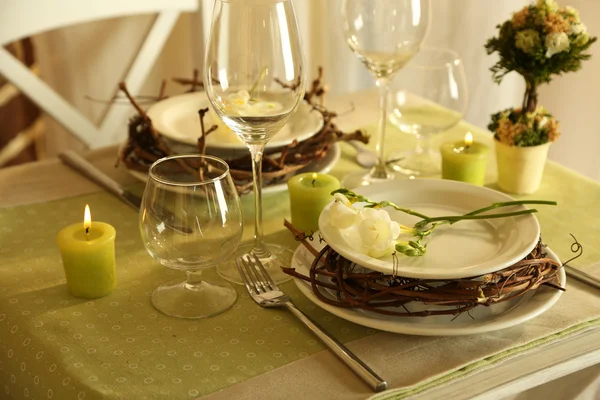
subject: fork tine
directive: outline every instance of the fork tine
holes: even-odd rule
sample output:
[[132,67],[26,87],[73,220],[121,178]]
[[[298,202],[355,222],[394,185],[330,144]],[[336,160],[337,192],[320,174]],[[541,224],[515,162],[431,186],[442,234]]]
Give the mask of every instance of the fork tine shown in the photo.
[[[251,266],[257,280],[266,291],[264,292],[274,290],[267,279],[263,275],[259,270],[260,268],[260,262],[254,255],[255,254],[251,253],[246,255],[247,260]],[[253,257],[254,256],[254,260]]]
[[240,259],[235,260],[238,271],[249,293],[251,294],[253,293],[257,294],[261,293],[255,288],[257,287],[252,287],[255,285],[251,285],[249,279],[243,269],[242,265],[240,265]]
[[254,259],[256,264],[264,277],[268,282],[273,290],[279,290],[279,289],[269,274],[264,267],[262,263],[258,257],[257,258],[256,254],[252,253],[252,255]]
[[249,256],[247,254],[243,256],[242,255],[241,260],[249,279],[254,285],[256,287],[256,291],[260,294],[268,291],[264,284],[258,276],[255,268],[252,264]]

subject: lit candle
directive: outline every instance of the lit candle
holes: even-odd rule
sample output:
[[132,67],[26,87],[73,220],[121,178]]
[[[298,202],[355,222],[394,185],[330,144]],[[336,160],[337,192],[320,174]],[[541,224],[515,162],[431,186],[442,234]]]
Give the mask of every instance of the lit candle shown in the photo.
[[441,148],[442,162],[442,178],[447,179],[461,181],[481,186],[484,184],[487,161],[490,148],[478,142],[474,142],[472,134],[469,131],[465,136],[465,141],[444,143]]
[[112,292],[116,284],[114,243],[116,234],[115,230],[111,225],[96,221],[92,223],[89,206],[86,205],[83,224],[79,223],[71,225],[61,230],[57,236],[57,241],[61,254],[69,291],[73,296],[85,298],[97,298],[105,296]]
[[324,207],[333,199],[331,192],[341,187],[339,180],[331,175],[314,173],[304,173],[292,177],[288,182],[288,187],[290,198],[291,214],[292,224],[299,230],[308,234],[318,231],[318,222],[319,216]]

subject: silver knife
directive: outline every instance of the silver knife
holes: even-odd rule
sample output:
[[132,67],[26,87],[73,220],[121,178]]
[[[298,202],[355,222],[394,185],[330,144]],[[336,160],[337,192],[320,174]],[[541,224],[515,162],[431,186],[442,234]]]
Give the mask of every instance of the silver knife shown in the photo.
[[139,211],[141,204],[141,198],[138,196],[126,190],[110,177],[86,160],[74,151],[69,150],[60,154],[58,156],[64,163],[105,189],[109,192],[117,197],[137,211]]
[[[566,275],[597,289],[600,290],[600,280],[578,269],[576,269],[568,265],[564,265]],[[589,266],[592,267],[599,264],[598,263]]]
[[[107,175],[82,157],[74,151],[70,150],[59,154],[59,158],[67,165],[99,185],[131,207],[137,212],[139,212],[141,205],[142,198],[128,191]],[[193,232],[191,228],[183,225],[180,221],[176,223],[171,221],[179,220],[173,215],[169,215],[170,218],[164,224],[178,233],[189,234]],[[162,213],[166,213],[165,209]]]

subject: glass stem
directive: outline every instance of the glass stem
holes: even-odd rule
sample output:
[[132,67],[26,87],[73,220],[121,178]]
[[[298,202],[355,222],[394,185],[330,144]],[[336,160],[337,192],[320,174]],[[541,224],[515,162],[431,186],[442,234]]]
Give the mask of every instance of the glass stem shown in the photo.
[[382,179],[390,178],[385,161],[385,153],[384,149],[385,141],[385,135],[387,119],[387,104],[390,82],[389,78],[385,77],[381,77],[376,79],[376,85],[378,86],[380,93],[380,99],[378,131],[378,135],[376,145],[377,163],[371,170],[370,174],[373,178]]
[[191,271],[187,270],[186,273],[186,281],[184,285],[184,287],[188,290],[195,291],[199,290],[199,286],[202,282],[202,274],[201,270],[199,271]]
[[262,144],[248,144],[252,159],[252,163],[254,199],[254,221],[255,231],[253,245],[253,252],[260,258],[268,257],[268,251],[264,245],[263,241],[262,196],[262,162],[265,145],[264,143]]

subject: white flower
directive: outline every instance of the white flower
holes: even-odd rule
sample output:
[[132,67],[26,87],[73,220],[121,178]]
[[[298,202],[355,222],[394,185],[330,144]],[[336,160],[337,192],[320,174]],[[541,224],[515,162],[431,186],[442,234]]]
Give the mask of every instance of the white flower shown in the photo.
[[555,0],[537,0],[537,5],[538,9],[546,9],[551,12],[555,12],[558,11],[558,6]]
[[365,208],[360,211],[361,220],[358,226],[358,231],[362,244],[362,252],[372,257],[377,258],[386,255],[393,254],[395,242],[400,233],[400,225],[396,222],[391,220],[387,211],[380,209]]
[[537,31],[532,29],[525,29],[527,30],[518,31],[515,36],[515,43],[516,47],[522,50],[526,53],[531,54],[535,54],[536,48],[540,46],[541,42],[539,35]]
[[579,22],[580,20],[579,12],[573,7],[571,6],[567,6],[563,8],[567,13],[574,17],[576,22]]
[[334,193],[334,201],[329,208],[328,212],[329,214],[329,221],[332,226],[341,229],[346,229],[358,222],[359,216],[359,210],[355,209],[346,197],[339,193]]
[[579,35],[585,33],[587,30],[587,28],[585,24],[583,23],[576,23],[578,24],[573,24],[571,27],[570,34],[577,35]]
[[241,116],[265,116],[277,114],[282,110],[283,106],[277,102],[271,102],[254,99],[250,96],[249,92],[245,90],[242,90],[228,96],[225,102],[226,108],[229,112],[235,112]]
[[552,57],[555,54],[565,51],[569,50],[570,44],[569,39],[566,33],[562,32],[554,32],[556,33],[551,33],[546,36],[545,44],[547,49],[546,56],[548,58]]

